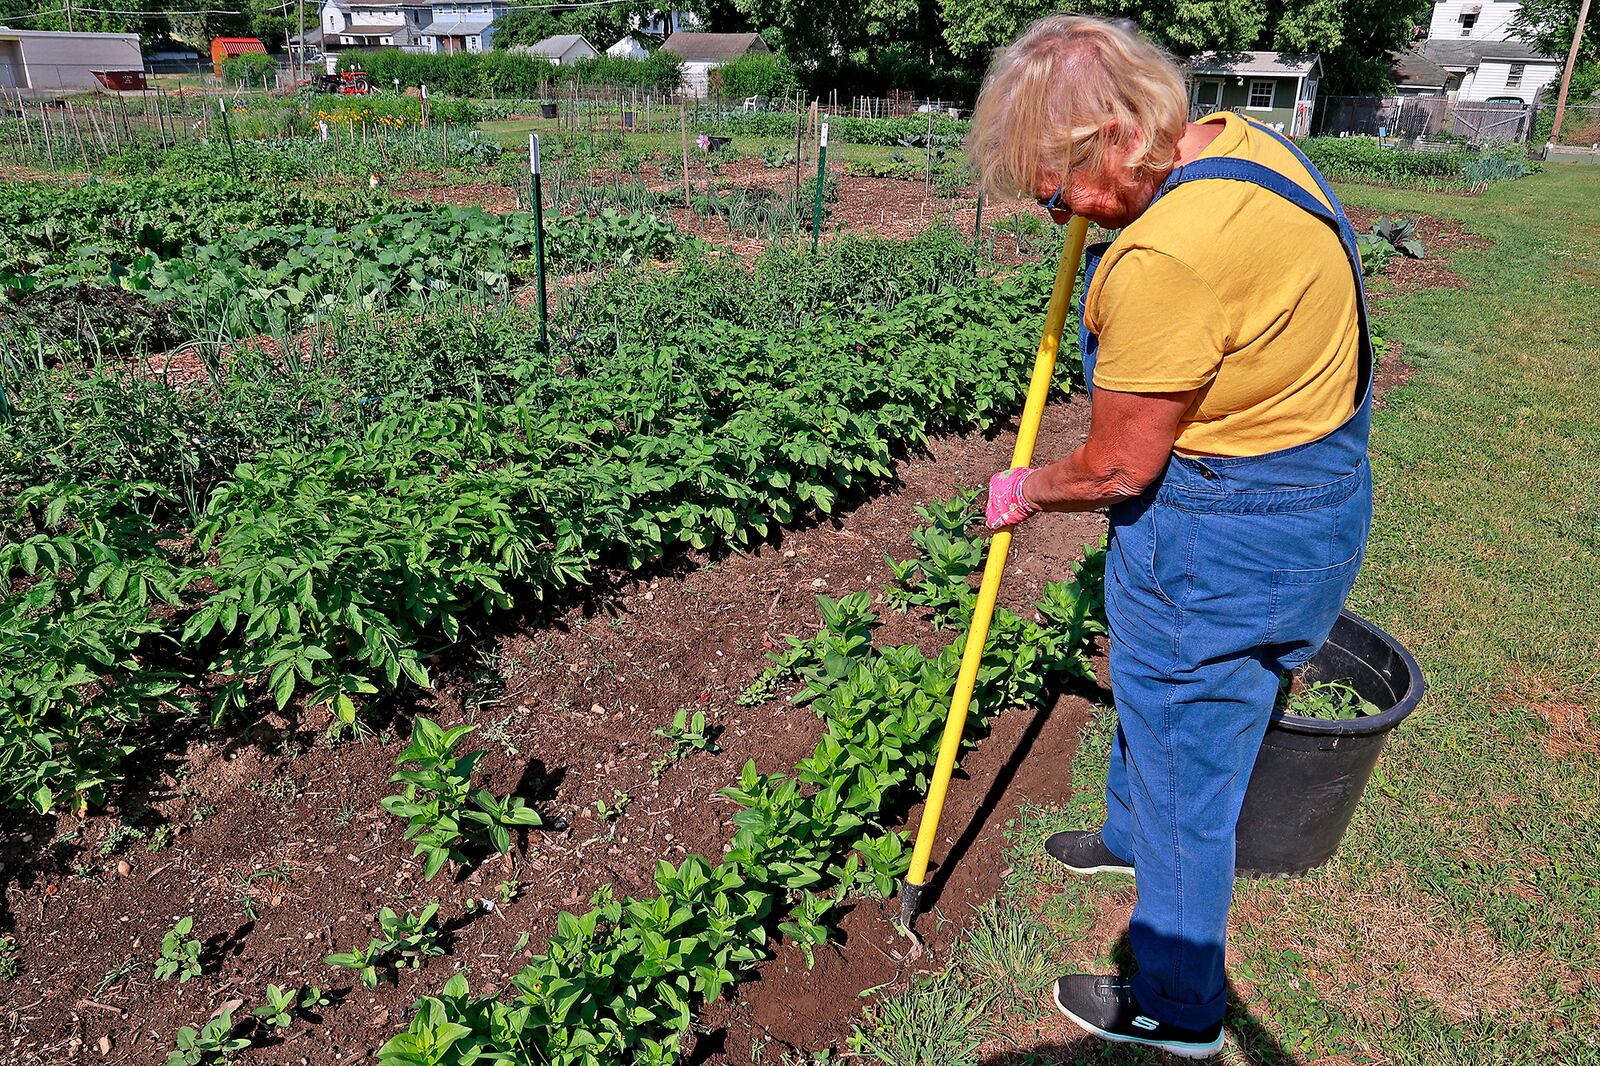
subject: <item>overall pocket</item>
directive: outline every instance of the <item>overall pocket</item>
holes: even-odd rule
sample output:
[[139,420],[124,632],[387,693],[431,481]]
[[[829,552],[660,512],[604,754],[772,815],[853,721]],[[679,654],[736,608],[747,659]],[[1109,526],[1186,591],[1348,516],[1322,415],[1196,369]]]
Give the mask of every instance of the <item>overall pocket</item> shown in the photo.
[[1268,642],[1277,649],[1280,663],[1287,670],[1303,665],[1325,641],[1346,601],[1363,561],[1364,551],[1358,551],[1355,555],[1335,565],[1316,569],[1279,569],[1271,573]]

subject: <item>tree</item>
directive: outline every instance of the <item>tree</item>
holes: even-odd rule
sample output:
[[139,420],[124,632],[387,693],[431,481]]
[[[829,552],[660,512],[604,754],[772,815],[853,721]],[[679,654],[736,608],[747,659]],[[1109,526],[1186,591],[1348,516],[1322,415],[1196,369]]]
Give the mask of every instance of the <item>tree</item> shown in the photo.
[[[1576,27],[1581,0],[1525,0],[1511,22],[1511,32],[1547,56],[1564,60],[1570,47]],[[1577,58],[1578,66],[1600,62],[1600,5],[1592,5]]]
[[[1075,7],[1087,14],[1133,18],[1147,37],[1182,57],[1205,51],[1262,49],[1322,54],[1325,74],[1323,91],[1362,91],[1381,87],[1386,76],[1385,53],[1405,46],[1431,6],[1428,0],[1178,0],[1174,3],[1159,3],[1154,0],[1081,0]],[[1009,42],[1035,19],[1056,9],[1048,0],[941,0],[945,41],[958,57],[986,57],[990,51]]]
[[629,30],[632,16],[647,17],[657,11],[657,7],[642,0],[560,12],[543,9],[513,9],[497,20],[492,40],[495,49],[534,44],[548,37],[560,34],[581,34],[602,52]]

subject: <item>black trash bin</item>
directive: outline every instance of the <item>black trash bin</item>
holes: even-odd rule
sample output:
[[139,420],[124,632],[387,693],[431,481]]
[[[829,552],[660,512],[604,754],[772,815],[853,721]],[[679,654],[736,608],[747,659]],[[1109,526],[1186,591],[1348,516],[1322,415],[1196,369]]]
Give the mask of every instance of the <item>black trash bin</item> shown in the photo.
[[557,103],[544,103],[540,105],[540,114],[542,118],[551,119],[558,117],[558,107]]
[[1390,635],[1349,611],[1342,612],[1326,643],[1301,672],[1306,682],[1344,681],[1380,712],[1350,720],[1329,720],[1277,715],[1269,726],[1244,799],[1237,834],[1237,870],[1240,877],[1285,878],[1302,876],[1331,859],[1337,850],[1390,732],[1416,708],[1426,687],[1415,658]]

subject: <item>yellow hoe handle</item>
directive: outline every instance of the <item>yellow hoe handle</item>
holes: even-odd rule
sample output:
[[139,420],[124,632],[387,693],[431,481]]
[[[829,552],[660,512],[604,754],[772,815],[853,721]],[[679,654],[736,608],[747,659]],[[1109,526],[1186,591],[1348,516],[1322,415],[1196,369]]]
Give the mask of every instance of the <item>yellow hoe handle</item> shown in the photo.
[[[936,763],[916,837],[914,850],[902,895],[902,920],[908,931],[927,880],[927,872],[949,784],[960,749],[963,731],[1012,539],[1010,529],[995,532],[989,543],[985,569]],[[1076,215],[1069,221],[1010,466],[1017,467],[1030,465],[1050,386],[1086,237],[1087,221]]]

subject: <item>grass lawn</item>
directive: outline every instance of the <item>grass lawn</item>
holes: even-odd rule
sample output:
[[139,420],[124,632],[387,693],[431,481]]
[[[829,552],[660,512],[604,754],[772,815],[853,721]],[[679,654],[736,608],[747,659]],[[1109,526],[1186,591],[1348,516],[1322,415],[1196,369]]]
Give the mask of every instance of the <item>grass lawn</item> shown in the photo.
[[[1600,1062],[1600,745],[1595,736],[1600,630],[1600,173],[1590,166],[1552,165],[1541,175],[1495,187],[1477,198],[1354,187],[1340,188],[1347,205],[1453,217],[1493,246],[1456,255],[1453,265],[1470,287],[1427,290],[1388,301],[1379,312],[1387,335],[1417,372],[1378,412],[1372,442],[1378,508],[1369,554],[1351,605],[1395,634],[1417,654],[1431,689],[1420,710],[1393,736],[1337,859],[1304,881],[1239,884],[1229,949],[1234,998],[1225,1063],[1515,1064]],[[1041,977],[1079,966],[1111,967],[1134,896],[1130,878],[1072,879],[1051,869],[1039,845],[1049,831],[1098,825],[1110,714],[1089,728],[1073,767],[1074,797],[1064,808],[1027,810],[1019,821],[999,921],[979,923],[945,973],[876,1006],[864,1032],[886,1062],[1158,1062],[1162,1057],[1078,1041],[1039,991]]]

